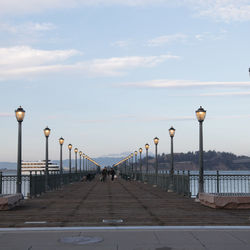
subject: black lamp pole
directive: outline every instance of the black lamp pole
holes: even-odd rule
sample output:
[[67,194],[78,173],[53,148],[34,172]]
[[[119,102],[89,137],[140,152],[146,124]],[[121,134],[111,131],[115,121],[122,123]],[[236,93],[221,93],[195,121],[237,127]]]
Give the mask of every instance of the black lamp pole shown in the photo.
[[22,165],[22,124],[25,114],[25,110],[20,106],[16,111],[15,109],[16,118],[18,122],[18,145],[17,162],[17,176],[16,189],[16,193],[21,193],[22,181],[22,176],[21,171]]

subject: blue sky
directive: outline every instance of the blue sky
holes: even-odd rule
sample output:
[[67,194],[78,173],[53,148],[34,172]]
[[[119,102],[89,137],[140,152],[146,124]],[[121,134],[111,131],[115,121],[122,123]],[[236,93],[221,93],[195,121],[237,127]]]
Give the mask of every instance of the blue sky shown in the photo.
[[195,117],[195,110],[201,105],[208,111],[204,126],[204,150],[215,150],[250,155],[250,79],[248,73],[250,53],[250,0],[175,0],[126,0],[78,0],[72,1],[60,0],[23,0],[0,0],[0,88],[1,92],[0,125],[2,130],[0,144],[0,161],[15,161],[17,152],[17,123],[14,116],[14,110],[21,104],[26,111],[26,115],[23,125],[23,160],[36,160],[44,158],[45,139],[42,130],[47,126],[51,127],[50,146],[50,159],[59,159],[59,137],[65,137],[64,157],[68,157],[67,146],[69,142],[92,157],[124,154],[134,151],[148,143],[153,153],[153,137],[160,137],[159,153],[170,151],[170,141],[168,130],[172,125],[176,128],[175,145],[175,152],[198,151],[198,123]]

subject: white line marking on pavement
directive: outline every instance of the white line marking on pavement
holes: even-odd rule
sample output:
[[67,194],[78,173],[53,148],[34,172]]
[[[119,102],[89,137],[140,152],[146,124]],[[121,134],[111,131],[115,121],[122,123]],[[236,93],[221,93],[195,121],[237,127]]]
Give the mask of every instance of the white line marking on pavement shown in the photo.
[[28,222],[24,222],[24,224],[45,224],[48,222],[44,221],[26,221]]
[[80,231],[78,230],[87,231],[85,230],[92,231],[115,230],[125,231],[128,230],[180,230],[184,231],[189,230],[250,230],[250,226],[113,226],[109,227],[39,227],[7,228],[0,228],[0,232],[4,232],[31,231]]

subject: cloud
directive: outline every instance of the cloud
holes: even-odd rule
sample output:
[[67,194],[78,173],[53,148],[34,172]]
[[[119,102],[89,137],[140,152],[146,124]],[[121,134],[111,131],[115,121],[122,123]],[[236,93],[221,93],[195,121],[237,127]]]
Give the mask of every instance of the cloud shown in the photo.
[[3,117],[14,117],[14,113],[0,113],[0,118]]
[[137,82],[123,83],[119,85],[127,87],[148,88],[179,88],[200,87],[242,87],[247,86],[245,87],[250,87],[250,82],[232,82],[226,81],[228,82],[208,81],[201,81],[181,80],[177,80],[162,79],[158,80],[154,80],[141,82]]
[[198,34],[195,35],[194,38],[199,41],[209,40],[214,41],[220,40],[224,38],[227,33],[227,31],[223,29],[216,33],[206,32],[205,32]]
[[18,24],[20,25],[15,25],[7,23],[0,23],[0,31],[7,31],[8,33],[15,34],[30,34],[30,33],[46,31],[54,30],[57,27],[53,24],[48,22],[44,23],[32,22],[27,22],[29,23]]
[[141,117],[137,118],[137,120],[145,122],[152,122],[159,121],[157,122],[173,121],[177,122],[180,121],[189,121],[197,119],[193,116],[178,116],[180,117],[172,116],[158,116],[152,117],[146,116],[148,117]]
[[51,51],[47,50],[42,50],[34,49],[30,47],[26,46],[15,46],[17,47],[1,48],[0,49],[0,67],[7,70],[21,67],[19,68],[25,68],[25,67],[41,65],[50,63],[58,61],[62,61],[68,59],[68,58],[81,53],[75,50],[55,50]]
[[188,37],[184,34],[174,34],[170,35],[160,36],[153,39],[147,41],[147,45],[152,47],[156,47],[161,46],[165,44],[174,42],[179,41],[185,41],[187,38]]
[[171,2],[171,0],[125,0],[127,1],[121,0],[69,0],[35,0],[37,1],[31,0],[21,0],[23,1],[17,0],[0,0],[0,14],[10,14],[19,13],[17,14],[35,13],[45,11],[49,9],[53,9],[74,8],[82,6],[98,6],[102,5],[107,6],[115,5],[134,6],[138,6],[153,5],[161,3]]
[[121,75],[123,70],[134,69],[134,68],[143,67],[154,67],[163,62],[169,59],[179,59],[179,57],[178,56],[170,55],[162,55],[158,56],[151,56],[143,57],[139,56],[121,57],[116,57],[105,59],[97,59],[93,60],[89,63],[89,67],[88,69],[89,73],[96,75],[105,75],[110,76]]
[[231,21],[249,21],[250,19],[250,5],[249,0],[202,0],[198,1],[194,0],[188,0],[184,1],[184,2],[192,4],[191,6],[196,12],[199,16],[208,17],[218,21],[230,22]]
[[205,93],[199,95],[201,96],[209,96],[207,97],[214,96],[246,96],[250,95],[250,91],[245,91],[247,92],[226,92],[210,93]]
[[0,0],[0,15],[7,14],[22,14],[42,12],[51,9],[55,9],[55,10],[68,8],[78,8],[82,6],[107,6],[120,5],[133,7],[136,6],[147,6],[152,5],[156,6],[163,5],[170,7],[175,6],[189,8],[194,12],[196,16],[212,18],[213,19],[219,21],[227,22],[232,21],[250,21],[250,5],[249,0],[174,0],[125,0],[70,0],[72,1],[66,0],[21,0]]
[[111,44],[113,47],[118,47],[123,48],[128,47],[130,43],[130,41],[126,40],[122,40],[114,42]]
[[149,68],[154,67],[170,59],[178,59],[178,56],[171,55],[147,56],[143,57],[141,56],[119,57],[106,58],[102,59],[95,59],[87,61],[77,61],[73,63],[68,63],[66,59],[73,59],[74,56],[83,54],[81,52],[74,50],[40,50],[25,46],[15,46],[17,47],[4,48],[0,48],[0,79],[16,78],[48,73],[75,73],[84,74],[90,76],[115,76],[123,74],[128,70],[130,70],[141,67]]

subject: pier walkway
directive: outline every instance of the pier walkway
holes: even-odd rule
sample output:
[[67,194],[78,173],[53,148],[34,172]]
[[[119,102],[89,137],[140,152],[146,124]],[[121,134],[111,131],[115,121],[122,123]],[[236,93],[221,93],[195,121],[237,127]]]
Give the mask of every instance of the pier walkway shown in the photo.
[[243,226],[250,225],[250,210],[235,210],[213,209],[203,206],[190,198],[164,191],[159,188],[139,182],[116,179],[113,183],[109,180],[103,184],[97,176],[92,182],[81,182],[70,184],[59,190],[46,193],[37,198],[25,200],[20,206],[12,210],[0,212],[0,228],[13,227],[74,227],[105,226],[191,226],[218,225]]

